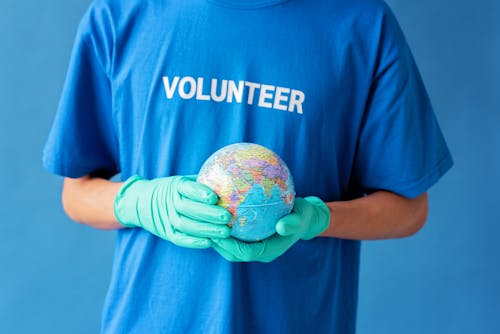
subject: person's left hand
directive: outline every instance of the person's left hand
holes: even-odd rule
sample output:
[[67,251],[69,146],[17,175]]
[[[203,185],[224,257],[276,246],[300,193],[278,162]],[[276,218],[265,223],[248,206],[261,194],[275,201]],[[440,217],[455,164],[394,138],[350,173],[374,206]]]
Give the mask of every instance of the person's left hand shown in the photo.
[[212,238],[212,247],[222,256],[227,260],[233,262],[250,262],[254,261],[265,262],[270,262],[283,254],[294,244],[299,240],[309,240],[319,235],[328,227],[330,220],[330,211],[324,202],[317,197],[308,197],[304,198],[295,198],[294,207],[292,213],[281,218],[276,225],[276,234],[264,240],[250,243],[241,241],[231,237],[222,239],[216,238]]

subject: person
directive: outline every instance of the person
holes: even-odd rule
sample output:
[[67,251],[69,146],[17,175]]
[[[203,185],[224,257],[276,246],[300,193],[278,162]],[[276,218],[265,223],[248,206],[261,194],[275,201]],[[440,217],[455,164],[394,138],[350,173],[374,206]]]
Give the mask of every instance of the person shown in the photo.
[[[427,215],[427,191],[453,164],[418,70],[398,22],[387,5],[379,0],[186,0],[182,1],[94,0],[80,23],[58,110],[44,150],[43,165],[53,173],[64,176],[62,203],[70,218],[99,229],[118,230],[111,279],[102,316],[102,333],[355,333],[360,241],[411,236],[423,226]],[[212,190],[197,182],[195,177],[204,161],[219,148],[237,142],[254,142],[273,150],[286,162],[294,178],[297,196],[292,213],[277,221],[276,234],[257,243],[245,243],[230,236],[230,213],[216,204],[218,198]],[[121,182],[109,180],[119,173]]]

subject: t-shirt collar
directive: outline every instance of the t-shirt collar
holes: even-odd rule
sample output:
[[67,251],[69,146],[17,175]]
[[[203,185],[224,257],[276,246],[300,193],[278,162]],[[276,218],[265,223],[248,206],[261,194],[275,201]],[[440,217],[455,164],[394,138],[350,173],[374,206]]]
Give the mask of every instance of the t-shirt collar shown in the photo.
[[206,0],[210,3],[226,7],[238,9],[254,9],[267,7],[290,1],[291,0]]

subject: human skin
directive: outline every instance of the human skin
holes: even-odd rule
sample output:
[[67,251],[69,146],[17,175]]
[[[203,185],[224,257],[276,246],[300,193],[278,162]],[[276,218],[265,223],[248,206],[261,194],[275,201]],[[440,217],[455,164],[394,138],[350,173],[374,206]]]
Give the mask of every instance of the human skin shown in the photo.
[[[370,240],[399,238],[411,236],[421,229],[427,219],[428,207],[427,192],[416,198],[410,199],[385,191],[378,191],[364,197],[348,201],[338,201],[326,203],[329,208],[331,215],[329,226],[320,236],[357,240]],[[65,212],[74,221],[99,229],[110,230],[124,228],[116,219],[113,208],[115,197],[123,183],[119,182],[114,182],[101,178],[88,175],[80,178],[64,178],[62,201]]]

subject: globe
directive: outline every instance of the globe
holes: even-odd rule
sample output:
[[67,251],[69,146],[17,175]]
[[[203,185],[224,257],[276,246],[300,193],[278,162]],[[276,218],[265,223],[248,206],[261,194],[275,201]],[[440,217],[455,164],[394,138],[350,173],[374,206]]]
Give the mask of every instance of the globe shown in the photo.
[[229,224],[232,228],[232,236],[242,241],[253,242],[265,239],[275,233],[275,225],[279,218],[290,213],[293,207],[295,196],[294,183],[289,169],[279,156],[268,148],[252,143],[237,143],[223,147],[210,156],[200,169],[197,180],[211,188],[219,196],[218,204],[232,213],[232,219]]

